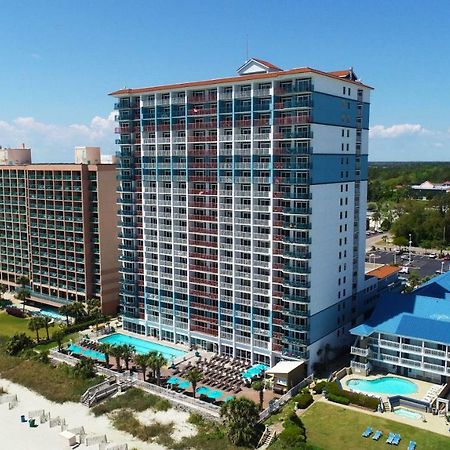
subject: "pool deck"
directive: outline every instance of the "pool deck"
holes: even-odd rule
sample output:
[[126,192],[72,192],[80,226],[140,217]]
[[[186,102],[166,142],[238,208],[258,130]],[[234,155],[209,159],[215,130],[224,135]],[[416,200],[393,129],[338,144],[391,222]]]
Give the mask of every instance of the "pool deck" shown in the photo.
[[[372,380],[377,379],[381,377],[392,377],[401,379],[409,381],[414,383],[417,387],[417,393],[401,394],[397,394],[407,397],[422,401],[431,387],[439,385],[428,382],[411,378],[405,377],[390,373],[386,374],[379,374],[375,373],[366,377],[360,374],[353,374],[344,376],[340,381],[342,388],[345,390],[352,391],[347,386],[347,382],[354,379]],[[385,394],[369,393],[363,391],[359,391],[366,394],[383,398],[398,395],[394,394],[389,395]]]

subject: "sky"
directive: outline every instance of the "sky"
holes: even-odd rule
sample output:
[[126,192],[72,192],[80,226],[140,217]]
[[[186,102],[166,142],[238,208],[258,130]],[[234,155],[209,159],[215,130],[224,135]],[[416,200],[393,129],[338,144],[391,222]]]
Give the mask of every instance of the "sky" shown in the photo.
[[374,87],[371,102],[370,161],[432,160],[450,161],[450,0],[361,0],[357,2],[340,0],[188,0],[94,0],[0,0],[0,145],[15,147],[23,143],[32,147],[34,162],[69,162],[73,160],[73,147],[77,145],[101,146],[104,153],[115,153],[113,99],[108,93],[123,87],[137,87],[230,76],[246,60],[248,43],[248,56],[267,60],[285,69],[307,66],[326,71],[353,68],[363,82]]

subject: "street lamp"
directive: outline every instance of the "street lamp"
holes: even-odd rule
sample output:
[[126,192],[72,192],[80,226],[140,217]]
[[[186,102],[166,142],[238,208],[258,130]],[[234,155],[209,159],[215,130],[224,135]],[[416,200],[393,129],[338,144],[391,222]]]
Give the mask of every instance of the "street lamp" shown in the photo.
[[411,249],[412,241],[411,236],[412,238],[411,232],[409,235],[409,265],[411,265]]
[[442,261],[441,264],[441,274],[445,273],[444,272],[444,261]]

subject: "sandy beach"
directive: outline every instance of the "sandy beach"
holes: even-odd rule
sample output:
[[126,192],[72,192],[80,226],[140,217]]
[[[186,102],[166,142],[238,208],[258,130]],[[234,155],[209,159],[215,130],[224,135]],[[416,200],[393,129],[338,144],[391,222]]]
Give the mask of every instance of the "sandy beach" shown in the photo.
[[[18,403],[14,408],[10,410],[7,403],[0,404],[0,438],[0,449],[17,450],[67,450],[71,448],[60,435],[61,429],[58,425],[50,429],[49,422],[41,424],[35,428],[28,427],[28,423],[22,423],[19,418],[23,414],[28,418],[29,411],[43,410],[53,418],[59,416],[65,419],[68,430],[83,426],[88,436],[106,435],[109,443],[114,444],[128,444],[128,449],[149,450],[166,450],[163,446],[156,444],[150,444],[137,440],[127,433],[122,432],[115,429],[107,416],[96,417],[90,413],[89,408],[79,403],[68,402],[61,404],[54,403],[34,392],[19,385],[0,378],[0,387],[4,388],[8,394],[17,395]],[[175,422],[175,427],[173,438],[177,440],[183,437],[195,434],[195,427],[187,422],[189,414],[175,409],[171,409],[165,412],[154,412],[150,410],[135,414],[142,423],[148,424],[154,421],[161,423]],[[99,449],[99,444],[87,446],[83,444],[78,448]]]

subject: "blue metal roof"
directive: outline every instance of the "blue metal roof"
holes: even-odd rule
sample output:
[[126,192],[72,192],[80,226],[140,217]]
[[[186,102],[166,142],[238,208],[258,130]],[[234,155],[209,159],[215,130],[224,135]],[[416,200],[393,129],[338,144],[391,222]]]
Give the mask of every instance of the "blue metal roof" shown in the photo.
[[[389,293],[380,298],[370,319],[365,323],[350,330],[352,334],[365,337],[376,332],[402,336],[414,339],[425,340],[446,344],[450,344],[450,271],[434,278],[409,294]],[[437,295],[429,295],[433,293]]]
[[445,294],[450,293],[450,272],[446,272],[431,279],[427,282],[418,287],[414,292],[431,297],[441,298],[445,298]]

